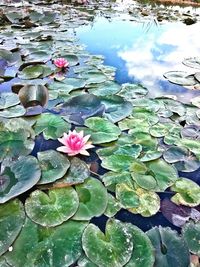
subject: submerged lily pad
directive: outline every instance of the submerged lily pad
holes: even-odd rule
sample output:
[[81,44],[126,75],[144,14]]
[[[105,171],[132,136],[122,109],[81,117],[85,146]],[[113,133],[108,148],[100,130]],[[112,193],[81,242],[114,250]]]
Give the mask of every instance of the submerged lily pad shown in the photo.
[[100,181],[94,178],[87,178],[84,183],[76,186],[76,190],[79,198],[79,207],[76,213],[73,217],[74,220],[89,220],[94,217],[97,217],[103,214],[106,209],[108,200],[107,191],[106,189]]
[[35,125],[34,124],[34,128],[36,135],[43,133],[43,135],[46,140],[51,139],[56,139],[62,136],[64,132],[68,132],[70,129],[70,124],[68,123],[59,116],[57,115],[46,113],[44,113],[38,118]]
[[64,266],[68,267],[75,263],[81,255],[82,251],[81,242],[82,233],[88,223],[81,222],[69,221],[62,224],[54,228],[44,228],[32,222],[31,220],[27,219],[25,224],[20,234],[16,240],[13,245],[13,251],[5,253],[6,260],[11,266],[20,267],[35,266],[33,267],[60,266]]
[[41,171],[38,162],[36,158],[32,156],[26,156],[28,157],[21,158],[17,161],[10,164],[4,166],[4,169],[0,176],[1,183],[0,192],[0,203],[4,203],[12,198],[13,198],[25,192],[36,184],[39,180],[41,175]]
[[39,180],[38,184],[45,184],[53,182],[63,177],[64,175],[67,171],[70,165],[70,163],[66,156],[65,156],[58,152],[53,150],[48,150],[46,151],[38,152],[38,154],[37,154],[40,166],[42,173],[40,181]]
[[29,217],[36,223],[41,224],[39,225],[50,227],[55,226],[61,224],[66,221],[75,214],[78,208],[79,204],[78,196],[76,192],[71,186],[67,188],[60,188],[52,189],[47,193],[38,190],[34,191],[26,201],[25,206],[26,212]]
[[133,248],[132,238],[131,234],[127,230],[126,224],[124,224],[117,220],[109,219],[106,225],[106,231],[105,235],[100,231],[98,227],[90,223],[86,228],[83,234],[82,240],[83,244],[83,248],[88,258],[98,266],[101,267],[121,267],[125,265],[130,259]]
[[160,226],[161,227],[157,227],[153,228],[147,232],[147,234],[151,241],[154,247],[155,251],[155,262],[154,266],[157,267],[165,266],[166,267],[188,267],[190,262],[189,259],[189,253],[188,248],[182,237],[179,236],[176,231],[174,231],[169,228],[163,228]]
[[[22,204],[19,200],[15,199],[7,203],[0,205],[0,230],[1,228],[0,235],[0,241],[1,239],[0,246],[0,255],[1,255],[6,252],[15,240],[21,230],[22,227],[25,219],[25,214],[24,209]],[[0,266],[2,266],[1,263]]]

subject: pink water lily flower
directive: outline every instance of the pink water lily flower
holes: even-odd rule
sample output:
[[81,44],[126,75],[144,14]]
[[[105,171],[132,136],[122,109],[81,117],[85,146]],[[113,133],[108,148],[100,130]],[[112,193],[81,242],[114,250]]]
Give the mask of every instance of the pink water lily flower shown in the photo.
[[58,58],[53,61],[53,62],[56,67],[61,68],[67,68],[69,65],[69,63],[66,59],[62,58]]
[[74,156],[75,155],[80,154],[84,155],[89,156],[89,154],[86,150],[94,147],[95,146],[91,145],[91,142],[88,142],[90,135],[86,135],[85,137],[83,131],[80,131],[79,133],[74,130],[73,131],[69,131],[69,133],[64,133],[62,138],[58,138],[59,142],[61,142],[64,146],[59,147],[58,146],[57,151],[61,152],[66,153],[70,156]]

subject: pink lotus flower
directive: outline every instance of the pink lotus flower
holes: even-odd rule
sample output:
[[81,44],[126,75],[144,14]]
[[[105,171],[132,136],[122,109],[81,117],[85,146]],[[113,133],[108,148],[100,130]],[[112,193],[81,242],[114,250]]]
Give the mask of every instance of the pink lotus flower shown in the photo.
[[89,142],[88,142],[90,135],[83,136],[83,131],[79,132],[79,133],[74,130],[73,131],[69,131],[69,133],[68,134],[64,133],[62,138],[58,138],[59,142],[60,142],[65,146],[62,146],[57,148],[57,151],[61,152],[66,153],[70,156],[74,156],[75,155],[80,154],[84,155],[89,156],[89,154],[86,150],[95,147]]
[[61,68],[67,68],[69,65],[69,63],[66,59],[62,58],[58,58],[53,61],[55,62],[53,62],[56,67]]

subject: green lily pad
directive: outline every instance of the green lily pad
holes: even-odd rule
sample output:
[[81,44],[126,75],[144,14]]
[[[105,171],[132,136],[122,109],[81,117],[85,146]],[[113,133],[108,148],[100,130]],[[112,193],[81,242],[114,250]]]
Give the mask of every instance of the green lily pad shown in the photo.
[[159,196],[155,193],[150,191],[145,190],[139,187],[134,187],[124,183],[116,185],[116,195],[118,200],[119,200],[123,207],[127,209],[131,212],[135,214],[140,214],[145,217],[149,217],[152,216],[158,212],[160,208],[160,200]]
[[105,75],[100,71],[92,71],[94,70],[86,72],[80,74],[80,77],[86,79],[86,83],[87,85],[96,84],[102,83],[108,80],[107,76]]
[[117,83],[113,81],[107,81],[101,84],[97,84],[96,86],[90,87],[88,88],[89,92],[95,95],[100,96],[104,96],[113,95],[119,92],[121,88],[121,86]]
[[110,194],[108,194],[108,201],[106,209],[104,213],[108,218],[109,216],[109,218],[114,216],[121,208],[121,206],[119,202]]
[[23,106],[19,105],[11,107],[10,107],[2,111],[0,111],[0,117],[7,118],[13,118],[20,117],[24,115],[25,115],[26,111],[26,110]]
[[165,78],[172,83],[173,83],[184,86],[191,86],[196,84],[197,82],[193,75],[188,74],[187,72],[181,71],[168,71],[170,72],[166,72],[164,75]]
[[105,111],[105,115],[108,119],[114,123],[115,123],[129,116],[132,112],[133,107],[132,106],[131,102],[124,100],[125,99],[121,97],[116,95],[112,95],[108,96],[100,97],[101,102],[105,105],[106,110]]
[[196,222],[190,221],[190,222],[185,224],[182,229],[182,233],[183,237],[185,240],[189,248],[190,252],[199,256],[200,258],[200,241],[199,243],[200,237],[200,222]]
[[20,234],[16,240],[13,245],[13,251],[5,253],[6,260],[11,266],[20,267],[28,267],[26,266],[35,267],[58,266],[70,266],[77,261],[80,256],[82,252],[81,241],[82,234],[87,224],[83,222],[68,221],[56,227],[52,228],[45,228],[38,225],[27,219],[25,224]]
[[176,145],[187,148],[190,151],[195,154],[198,160],[200,160],[200,144],[199,140],[195,140],[184,138],[181,139],[176,142]]
[[91,261],[84,255],[78,260],[78,266],[76,267],[96,267],[98,266]]
[[[73,89],[71,90],[81,89],[79,88],[84,88],[86,84],[86,83],[85,79],[78,78],[74,78],[68,77],[70,78],[67,78],[61,81],[59,84],[65,88],[64,86],[67,85],[65,86],[69,86]],[[57,85],[58,87],[58,82]]]
[[38,152],[37,155],[42,173],[40,181],[39,180],[38,184],[45,184],[53,182],[63,177],[67,171],[70,165],[70,163],[66,156],[65,156],[58,152],[53,150],[48,150],[46,151]]
[[26,67],[21,71],[22,72],[18,74],[18,77],[22,79],[35,79],[40,77],[43,73],[43,69],[42,65],[31,65]]
[[126,84],[122,84],[122,90],[117,94],[125,98],[126,100],[131,101],[131,100],[136,98],[140,98],[146,95],[147,95],[148,91],[148,89],[143,86],[139,84],[135,84],[125,83]]
[[147,151],[141,158],[140,156],[140,160],[143,162],[146,162],[158,159],[159,158],[162,156],[162,152],[158,151]]
[[[16,199],[11,201],[4,204],[0,205],[0,230],[1,228],[0,235],[0,241],[1,239],[0,246],[0,255],[4,254],[12,244],[15,240],[21,230],[22,227],[25,219],[25,215],[23,206],[21,202]],[[0,266],[2,266],[1,263]]]
[[98,227],[90,223],[86,228],[83,234],[82,240],[83,248],[88,258],[99,267],[121,267],[125,265],[130,259],[133,248],[132,238],[131,235],[127,229],[126,225],[116,220],[110,219],[106,225],[106,231],[105,235],[100,231]]
[[119,136],[121,132],[119,128],[111,122],[106,119],[97,117],[92,117],[85,120],[85,126],[87,126],[89,128],[88,133],[91,134],[91,139],[93,144],[98,144],[107,143],[118,139],[118,135]]
[[73,54],[63,54],[62,52],[61,57],[65,59],[69,62],[69,67],[75,66],[79,64],[79,59],[77,55]]
[[55,185],[58,186],[61,184],[71,185],[83,183],[87,177],[88,178],[90,175],[90,171],[86,163],[78,158],[77,157],[73,157],[70,162],[70,167],[68,171],[64,177],[58,181],[57,181]]
[[76,192],[71,186],[67,188],[60,188],[52,189],[47,193],[38,190],[34,191],[26,201],[25,205],[25,209],[27,214],[34,222],[43,226],[48,227],[56,226],[62,223],[67,220],[74,215],[78,208],[79,204],[78,196]]
[[51,139],[56,139],[62,136],[64,132],[68,132],[70,129],[70,124],[68,123],[60,117],[60,116],[48,113],[44,113],[38,118],[35,125],[34,124],[34,128],[36,135],[43,133],[43,135],[46,140]]
[[170,148],[165,151],[164,150],[163,157],[164,158],[166,162],[171,163],[175,163],[175,162],[187,160],[188,152],[188,150],[184,148],[176,146],[171,146]]
[[41,171],[38,162],[36,158],[32,156],[26,156],[28,157],[20,158],[18,161],[5,165],[0,177],[1,178],[0,203],[4,203],[9,200],[25,192],[34,186],[39,180],[41,175]]
[[184,205],[188,206],[193,207],[200,205],[200,186],[191,180],[184,178],[177,180],[171,188],[172,191],[177,192],[171,199],[172,201],[178,205]]
[[28,130],[24,129],[17,129],[17,123],[14,123],[10,126],[13,126],[14,131],[10,131],[6,126],[1,127],[1,124],[0,127],[1,131],[0,132],[0,151],[1,149],[0,159],[1,161],[6,158],[13,158],[17,157],[21,155],[25,156],[27,155],[33,150],[34,146],[34,141],[30,139],[30,134]]
[[8,93],[6,92],[4,92],[0,94],[0,110],[3,109],[5,109],[16,105],[20,103],[19,97],[16,94],[8,92]]
[[133,160],[133,157],[128,155],[121,155],[115,154],[110,156],[104,157],[102,157],[102,162],[101,166],[104,168],[115,172],[126,171],[128,170]]
[[165,266],[166,267],[188,267],[190,262],[189,259],[189,252],[187,246],[182,237],[179,236],[176,231],[174,231],[169,228],[164,228],[160,227],[156,227],[151,229],[152,230],[147,231],[147,234],[151,241],[154,247],[155,251],[155,262],[154,266],[157,267]]
[[118,184],[125,183],[130,183],[132,182],[132,178],[131,177],[130,172],[125,171],[117,172],[113,172],[109,171],[111,172],[106,172],[101,178],[106,187],[108,187],[110,191],[115,192],[117,183]]
[[94,178],[87,178],[84,183],[76,186],[76,190],[79,198],[79,207],[76,213],[73,217],[74,220],[89,220],[94,217],[97,217],[103,214],[106,209],[108,200],[107,191],[106,189],[100,181]]
[[128,227],[131,234],[132,234],[133,242],[134,246],[131,258],[129,262],[124,266],[126,267],[153,267],[154,265],[155,260],[154,249],[150,240],[146,234],[144,232],[134,225],[130,224],[127,224]]
[[3,267],[10,267],[10,266],[3,257],[1,258],[0,259],[0,266]]

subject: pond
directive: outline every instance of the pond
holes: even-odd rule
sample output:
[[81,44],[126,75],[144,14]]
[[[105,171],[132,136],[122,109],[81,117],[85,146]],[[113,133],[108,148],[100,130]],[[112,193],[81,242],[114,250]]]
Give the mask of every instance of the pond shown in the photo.
[[92,0],[88,3],[75,3],[78,1],[14,0],[3,0],[0,4],[0,165],[0,267],[154,267],[199,267],[200,245],[200,59],[200,50],[198,34],[200,26],[200,8],[168,6],[124,0],[110,1],[100,1]]

